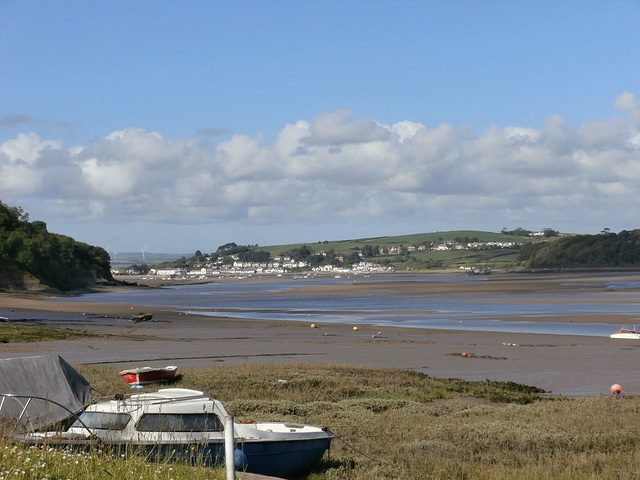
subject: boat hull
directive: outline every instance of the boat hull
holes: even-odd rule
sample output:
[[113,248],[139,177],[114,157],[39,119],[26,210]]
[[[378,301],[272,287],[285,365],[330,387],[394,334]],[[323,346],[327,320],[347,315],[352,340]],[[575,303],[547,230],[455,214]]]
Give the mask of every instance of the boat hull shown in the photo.
[[610,335],[610,338],[619,339],[631,339],[636,340],[640,339],[640,332],[636,330],[626,329],[622,329],[615,332],[616,333]]
[[[262,441],[255,441],[237,442],[235,450],[235,467],[239,470],[262,475],[284,478],[294,478],[304,475],[320,462],[325,453],[330,447],[332,437],[298,440]],[[149,445],[145,452],[149,457],[158,460],[163,460],[181,458],[189,460],[198,465],[213,466],[223,464],[225,457],[224,445],[221,441],[204,445],[192,444],[193,445],[177,444]]]
[[[329,433],[324,437],[301,439],[244,441],[238,438],[235,449],[235,465],[236,469],[252,473],[283,478],[297,478],[307,473],[319,463],[330,446],[333,435]],[[60,446],[82,450],[89,450],[97,445],[103,450],[119,455],[128,454],[141,454],[153,461],[167,461],[176,460],[187,461],[195,465],[211,467],[224,464],[225,458],[224,440],[199,443],[158,443],[140,444],[117,442],[107,442],[80,436],[71,436],[63,434],[58,436],[53,435],[43,436],[24,436],[16,440],[27,443],[54,446]]]
[[165,382],[175,377],[177,371],[177,367],[173,366],[161,368],[150,368],[148,367],[123,371],[119,373],[127,383],[131,385],[143,385],[152,383]]

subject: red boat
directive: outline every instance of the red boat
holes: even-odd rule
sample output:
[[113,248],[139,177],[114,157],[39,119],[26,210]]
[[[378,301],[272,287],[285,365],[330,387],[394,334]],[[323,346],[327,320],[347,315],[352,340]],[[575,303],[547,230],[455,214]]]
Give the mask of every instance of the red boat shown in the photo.
[[175,377],[178,366],[167,366],[165,367],[143,367],[121,371],[120,374],[127,383],[131,385],[139,385],[167,381]]

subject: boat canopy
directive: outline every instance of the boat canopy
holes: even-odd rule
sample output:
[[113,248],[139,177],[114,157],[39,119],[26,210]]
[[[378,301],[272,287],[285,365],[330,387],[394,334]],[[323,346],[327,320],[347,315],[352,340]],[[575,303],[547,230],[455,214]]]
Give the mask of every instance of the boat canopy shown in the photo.
[[33,431],[63,421],[90,403],[90,382],[58,355],[46,355],[4,359],[0,359],[0,420],[12,427],[16,425],[19,430]]

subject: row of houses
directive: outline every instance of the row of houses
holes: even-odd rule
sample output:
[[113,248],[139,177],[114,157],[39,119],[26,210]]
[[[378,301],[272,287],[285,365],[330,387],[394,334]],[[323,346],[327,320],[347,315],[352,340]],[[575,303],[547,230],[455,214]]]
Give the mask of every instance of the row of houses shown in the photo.
[[304,262],[298,262],[287,264],[259,263],[246,262],[234,262],[234,265],[226,265],[211,267],[192,268],[192,269],[181,268],[149,269],[149,274],[164,277],[200,277],[204,278],[214,276],[233,275],[266,274],[281,274],[290,272],[293,268],[303,268],[309,266]]
[[[237,261],[230,265],[219,265],[196,268],[174,268],[150,269],[148,274],[161,277],[178,278],[204,278],[231,275],[247,275],[264,274],[268,275],[289,273],[295,269],[308,268],[309,264],[305,262],[291,260],[285,263],[269,262],[243,262]],[[329,273],[333,274],[344,273],[368,273],[393,271],[393,267],[384,267],[374,262],[362,261],[349,267],[344,267],[332,265],[323,265],[312,268],[311,271],[318,273]],[[113,271],[113,275],[139,275],[144,273],[133,268],[129,268],[124,271]]]
[[426,245],[394,246],[386,248],[379,248],[379,254],[400,254],[405,247],[407,252],[424,251],[440,251],[463,250],[473,250],[490,249],[517,248],[522,246],[522,242],[466,242],[444,241]]
[[395,269],[391,266],[385,266],[372,262],[364,261],[353,265],[349,268],[332,265],[322,265],[312,268],[312,272],[323,273],[339,274],[342,273],[368,273],[391,272]]

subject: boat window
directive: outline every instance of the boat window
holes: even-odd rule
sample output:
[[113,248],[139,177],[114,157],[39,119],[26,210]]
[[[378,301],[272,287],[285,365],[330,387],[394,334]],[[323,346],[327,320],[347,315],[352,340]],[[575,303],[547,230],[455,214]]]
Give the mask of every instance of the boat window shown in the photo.
[[83,428],[86,426],[93,429],[112,430],[122,430],[125,428],[131,417],[125,413],[95,412],[83,412],[80,417],[81,422],[77,420],[73,423],[72,427]]
[[216,415],[210,414],[144,414],[141,418],[137,426],[137,431],[160,432],[202,432],[223,431],[221,420]]

